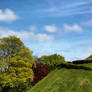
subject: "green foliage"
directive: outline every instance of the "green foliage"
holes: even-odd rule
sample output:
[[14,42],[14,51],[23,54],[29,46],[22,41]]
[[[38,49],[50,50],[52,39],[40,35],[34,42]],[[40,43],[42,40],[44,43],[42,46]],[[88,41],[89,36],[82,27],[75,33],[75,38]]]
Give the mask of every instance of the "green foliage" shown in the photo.
[[28,83],[33,81],[34,74],[32,69],[33,63],[34,65],[32,54],[29,49],[25,47],[22,41],[18,38],[14,36],[9,36],[11,37],[8,37],[0,39],[0,84],[4,89],[4,87],[8,87],[13,88],[20,83]]
[[6,69],[7,65],[11,58],[17,55],[20,50],[24,48],[24,45],[22,41],[18,38],[14,36],[9,36],[11,37],[7,37],[0,39],[0,66],[3,71]]
[[25,83],[21,82],[23,83],[19,83],[14,87],[12,88],[8,87],[4,87],[2,91],[3,92],[25,92],[31,88],[33,86],[31,86],[26,83]]
[[41,59],[47,66],[51,68],[55,68],[56,66],[61,64],[65,62],[65,61],[64,57],[56,54],[52,54],[54,55],[47,56],[43,56]]
[[2,92],[2,87],[0,87],[0,92]]
[[26,83],[21,82],[17,83],[17,85],[15,87],[11,88],[6,86],[2,89],[1,90],[0,92],[27,92],[32,86],[33,85],[29,85]]

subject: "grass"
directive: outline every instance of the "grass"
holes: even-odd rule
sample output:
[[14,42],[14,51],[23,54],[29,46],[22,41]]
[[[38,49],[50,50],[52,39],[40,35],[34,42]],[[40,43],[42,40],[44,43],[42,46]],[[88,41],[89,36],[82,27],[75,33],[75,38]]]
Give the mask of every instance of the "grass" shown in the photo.
[[27,92],[92,92],[92,71],[85,70],[81,69],[70,69],[60,68],[62,69],[57,69],[53,71],[46,77],[38,83],[32,88]]

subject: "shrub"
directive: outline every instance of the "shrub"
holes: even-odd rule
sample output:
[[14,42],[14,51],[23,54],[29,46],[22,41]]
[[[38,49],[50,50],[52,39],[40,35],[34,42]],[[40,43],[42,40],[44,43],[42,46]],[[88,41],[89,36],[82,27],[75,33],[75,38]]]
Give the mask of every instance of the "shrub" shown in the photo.
[[33,69],[34,73],[34,82],[33,80],[32,85],[36,85],[35,84],[46,76],[47,76],[50,71],[48,67],[44,64],[40,62],[41,63],[37,63],[36,66],[37,67]]
[[58,64],[56,68],[61,68],[74,69],[81,69],[88,70],[92,70],[92,68],[87,67],[79,65],[71,64],[67,63],[63,63],[59,65]]

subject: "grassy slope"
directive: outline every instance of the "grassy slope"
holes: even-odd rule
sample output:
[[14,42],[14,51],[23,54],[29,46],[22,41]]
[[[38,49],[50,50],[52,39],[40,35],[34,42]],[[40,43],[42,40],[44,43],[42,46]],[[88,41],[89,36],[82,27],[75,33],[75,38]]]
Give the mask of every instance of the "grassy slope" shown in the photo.
[[67,69],[61,68],[63,69],[57,69],[52,72],[45,78],[38,83],[31,89],[27,92],[92,92],[92,71],[89,71],[80,69],[76,70],[78,69]]

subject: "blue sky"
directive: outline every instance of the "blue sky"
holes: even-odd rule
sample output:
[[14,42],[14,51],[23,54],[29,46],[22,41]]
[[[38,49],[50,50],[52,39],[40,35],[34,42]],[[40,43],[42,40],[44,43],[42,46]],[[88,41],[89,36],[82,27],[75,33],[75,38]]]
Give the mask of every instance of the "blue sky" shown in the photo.
[[28,48],[34,52],[33,54],[37,56],[48,55],[55,53],[62,55],[67,59],[65,60],[70,60],[83,59],[92,54],[92,0],[0,0],[0,38],[5,37],[11,35],[15,35],[21,38],[21,39]]

